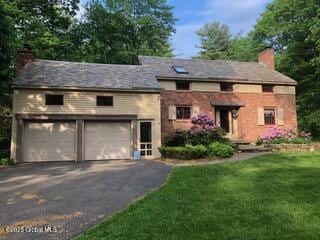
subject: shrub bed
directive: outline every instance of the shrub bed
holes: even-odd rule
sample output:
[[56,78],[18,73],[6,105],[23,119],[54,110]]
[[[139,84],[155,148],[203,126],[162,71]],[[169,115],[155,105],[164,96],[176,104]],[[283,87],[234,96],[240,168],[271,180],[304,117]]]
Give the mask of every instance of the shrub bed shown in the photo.
[[280,144],[271,144],[272,151],[277,152],[307,152],[320,151],[320,142],[311,142],[313,143],[301,144],[288,144],[284,143]]
[[197,159],[209,157],[210,158],[217,157],[222,158],[231,157],[234,153],[234,149],[228,144],[226,144],[218,142],[214,142],[208,147],[203,146],[205,145],[198,145],[194,146],[190,145],[175,147],[163,147],[159,148],[160,154],[161,152],[162,157],[166,158],[177,159],[189,160],[192,159]]
[[197,116],[192,118],[191,121],[192,125],[190,129],[186,130],[176,129],[172,130],[166,137],[164,141],[164,146],[171,147],[184,146],[188,144],[194,145],[200,145],[209,146],[211,143],[216,141],[223,142],[225,141],[224,134],[225,136],[225,132],[222,128],[215,126],[214,121],[204,114],[200,114]]
[[211,156],[216,156],[220,158],[224,158],[231,157],[234,153],[234,148],[229,145],[218,142],[213,142],[208,148],[208,155]]
[[277,144],[284,144],[282,143],[291,144],[304,144],[311,143],[311,135],[308,133],[302,132],[298,133],[291,129],[282,129],[278,128],[274,126],[268,130],[265,134],[258,138],[256,144],[259,145],[266,144],[264,145]]
[[0,166],[9,165],[14,165],[15,164],[13,160],[9,158],[1,158],[0,161]]

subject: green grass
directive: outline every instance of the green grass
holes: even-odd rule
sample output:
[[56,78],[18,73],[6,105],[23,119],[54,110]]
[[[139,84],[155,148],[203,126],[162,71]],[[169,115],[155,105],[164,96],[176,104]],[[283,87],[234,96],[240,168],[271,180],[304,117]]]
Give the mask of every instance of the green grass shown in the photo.
[[283,154],[279,153],[260,157],[246,161],[206,166],[188,167],[180,167],[174,168],[167,183],[158,190],[149,194],[145,197],[88,231],[77,239],[121,239],[140,240],[147,239],[156,240],[179,239],[183,240],[192,239],[203,239],[218,240],[223,239],[250,240],[263,239],[270,240],[274,239],[285,240],[304,239],[308,240],[320,239],[320,153],[292,154]]

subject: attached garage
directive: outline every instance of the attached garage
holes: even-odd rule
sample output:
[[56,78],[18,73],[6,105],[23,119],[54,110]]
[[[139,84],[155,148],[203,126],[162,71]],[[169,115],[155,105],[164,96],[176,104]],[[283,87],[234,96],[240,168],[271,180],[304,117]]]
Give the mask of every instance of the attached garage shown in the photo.
[[84,160],[92,160],[115,159],[129,159],[131,156],[131,138],[131,122],[93,122],[87,121],[89,122],[85,122],[84,139]]
[[68,161],[75,160],[76,156],[75,151],[76,134],[75,133],[75,122],[56,121],[54,122],[26,122],[24,129],[24,141],[23,150],[24,162],[54,161]]

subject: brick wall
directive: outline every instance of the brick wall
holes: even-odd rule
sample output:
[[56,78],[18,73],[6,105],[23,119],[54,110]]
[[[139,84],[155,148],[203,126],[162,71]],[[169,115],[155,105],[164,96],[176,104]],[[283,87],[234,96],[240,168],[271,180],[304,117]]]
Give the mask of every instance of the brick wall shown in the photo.
[[162,140],[168,133],[168,132],[174,128],[179,128],[186,129],[190,127],[190,120],[168,120],[168,106],[173,105],[182,105],[199,106],[200,110],[200,113],[205,113],[214,119],[214,115],[213,108],[210,103],[213,100],[231,94],[235,97],[239,98],[241,102],[245,103],[245,107],[241,107],[239,110],[238,121],[238,138],[246,141],[255,142],[256,138],[264,133],[265,133],[270,126],[258,126],[258,115],[257,111],[258,107],[278,107],[283,108],[284,114],[284,126],[278,126],[281,128],[290,128],[297,129],[297,123],[295,99],[295,95],[291,94],[281,94],[259,93],[226,93],[192,92],[182,92],[163,90],[161,93],[161,120]]

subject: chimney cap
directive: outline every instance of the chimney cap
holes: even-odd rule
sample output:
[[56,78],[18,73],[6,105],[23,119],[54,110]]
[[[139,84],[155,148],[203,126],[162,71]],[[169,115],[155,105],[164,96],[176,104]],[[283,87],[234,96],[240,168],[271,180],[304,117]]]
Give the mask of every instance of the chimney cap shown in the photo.
[[271,46],[267,46],[263,47],[260,51],[260,52],[264,52],[265,51],[270,50],[274,51],[274,48]]

